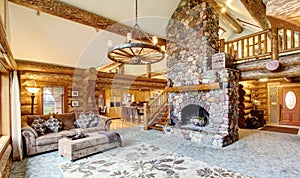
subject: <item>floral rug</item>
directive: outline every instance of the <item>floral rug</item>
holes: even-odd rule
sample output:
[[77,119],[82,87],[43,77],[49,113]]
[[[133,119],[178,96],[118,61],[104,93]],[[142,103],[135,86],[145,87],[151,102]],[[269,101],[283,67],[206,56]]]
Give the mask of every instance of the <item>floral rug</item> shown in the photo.
[[131,177],[160,178],[205,177],[213,177],[242,178],[249,177],[238,173],[215,166],[211,166],[206,163],[185,156],[179,155],[149,144],[141,144],[124,147],[120,147],[98,154],[72,162],[70,162],[59,164],[65,178],[82,177],[92,177],[90,178],[109,177],[124,178]]

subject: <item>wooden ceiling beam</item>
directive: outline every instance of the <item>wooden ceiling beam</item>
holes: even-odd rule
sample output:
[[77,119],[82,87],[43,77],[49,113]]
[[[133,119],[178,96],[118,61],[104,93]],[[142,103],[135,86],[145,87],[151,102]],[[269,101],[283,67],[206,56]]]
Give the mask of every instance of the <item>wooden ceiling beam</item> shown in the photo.
[[236,21],[233,17],[226,12],[222,12],[222,7],[214,0],[208,0],[207,2],[215,9],[216,9],[220,16],[221,20],[222,20],[232,28],[236,33],[240,33],[243,32],[243,27],[238,23]]
[[282,0],[269,0],[266,7],[266,15],[272,25],[272,27],[281,28],[288,28],[292,30],[300,30],[300,1]]
[[[75,22],[85,25],[90,26],[95,28],[107,31],[124,36],[131,32],[133,28],[104,17],[79,8],[73,6],[57,0],[9,0],[9,1],[22,6],[37,10],[38,12],[42,12],[46,13]],[[165,45],[167,40],[160,38],[158,39],[159,45]],[[150,36],[152,35],[146,34]]]
[[240,0],[241,2],[247,10],[252,17],[259,25],[262,29],[266,30],[271,28],[269,21],[267,18],[266,13],[266,6],[263,2],[262,0]]
[[120,67],[121,65],[125,65],[124,64],[116,62],[111,62],[113,63],[110,63],[106,65],[99,67],[98,71],[103,72],[107,72],[111,70],[115,70],[113,69]]
[[[167,73],[167,71],[165,70],[160,70],[162,71],[151,72],[150,76],[151,74],[151,78],[152,77],[160,76],[168,74]],[[146,77],[147,74],[143,74],[141,75],[139,76],[141,77]]]

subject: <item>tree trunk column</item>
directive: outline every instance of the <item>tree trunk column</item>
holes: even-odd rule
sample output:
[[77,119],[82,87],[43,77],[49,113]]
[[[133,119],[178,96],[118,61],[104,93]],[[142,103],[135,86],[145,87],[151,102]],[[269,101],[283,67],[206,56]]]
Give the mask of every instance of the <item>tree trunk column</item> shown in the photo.
[[271,42],[272,46],[271,51],[271,59],[274,60],[278,60],[279,58],[279,50],[278,45],[279,47],[278,40],[278,28],[272,28],[271,31],[272,40]]

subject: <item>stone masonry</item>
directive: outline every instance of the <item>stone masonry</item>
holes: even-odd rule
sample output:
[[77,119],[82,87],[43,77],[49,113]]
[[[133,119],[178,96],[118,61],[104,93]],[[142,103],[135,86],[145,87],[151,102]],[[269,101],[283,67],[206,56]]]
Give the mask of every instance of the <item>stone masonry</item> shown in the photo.
[[[238,87],[239,75],[238,71],[228,68],[212,69],[212,55],[216,53],[219,49],[218,42],[218,22],[219,18],[217,13],[207,2],[199,0],[182,0],[173,15],[167,28],[168,43],[167,48],[169,55],[167,59],[168,73],[168,78],[172,80],[174,87],[197,85],[203,83],[214,83],[219,82],[222,89],[214,90],[210,90],[169,93],[169,105],[173,108],[170,115],[178,119],[175,126],[171,130],[172,135],[178,136],[198,143],[202,145],[220,148],[232,143],[238,139],[238,127],[237,123],[238,119],[237,105],[238,99]],[[209,118],[208,125],[204,127],[201,131],[189,130],[180,128],[181,118],[181,111],[186,105],[195,104],[204,108],[209,114]],[[224,60],[231,60],[233,59],[224,54]]]

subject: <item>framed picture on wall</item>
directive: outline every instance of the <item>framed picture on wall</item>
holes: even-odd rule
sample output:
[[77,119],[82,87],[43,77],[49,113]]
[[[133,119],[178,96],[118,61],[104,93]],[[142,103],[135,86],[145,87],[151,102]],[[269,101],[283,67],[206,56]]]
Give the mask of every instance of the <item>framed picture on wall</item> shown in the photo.
[[75,97],[79,96],[79,91],[75,90],[73,90],[71,94],[71,96],[74,96]]
[[72,100],[71,102],[71,106],[74,107],[79,107],[79,100]]

